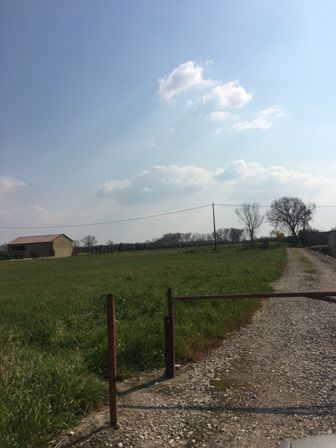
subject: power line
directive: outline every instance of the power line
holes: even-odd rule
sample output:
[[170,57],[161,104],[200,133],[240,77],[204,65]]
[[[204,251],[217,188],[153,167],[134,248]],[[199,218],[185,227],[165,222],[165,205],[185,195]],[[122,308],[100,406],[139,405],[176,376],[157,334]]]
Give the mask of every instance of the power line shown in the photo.
[[[243,203],[236,203],[238,204],[230,203],[216,203],[213,205],[217,206],[230,207],[239,207],[243,205]],[[258,204],[259,207],[271,207],[268,205],[262,205]]]
[[83,227],[94,226],[98,226],[112,224],[129,222],[150,219],[159,217],[188,212],[200,209],[212,207],[212,204],[208,204],[191,208],[178,210],[169,212],[150,215],[143,216],[139,217],[134,217],[121,219],[117,219],[109,221],[88,223],[80,224],[70,224],[50,226],[14,226],[0,225],[0,229],[22,230],[33,229],[45,229],[68,228]]
[[[204,205],[168,212],[142,216],[136,217],[125,218],[110,220],[111,221],[96,222],[77,224],[51,225],[45,226],[20,226],[0,225],[0,229],[19,230],[47,229],[74,228],[108,225],[122,223],[138,221],[150,219],[182,213],[186,213],[192,211],[200,209],[208,208],[216,206],[225,207],[240,207],[244,203],[213,203]],[[316,205],[316,208],[336,208],[336,205]],[[271,205],[257,204],[262,208],[269,208]]]
[[[243,205],[243,203],[236,203],[238,204],[230,203],[215,203],[215,206],[232,207],[239,207]],[[315,205],[316,208],[336,208],[336,204],[334,205]],[[258,204],[257,202],[257,205],[261,208],[270,208],[271,206],[272,205]]]

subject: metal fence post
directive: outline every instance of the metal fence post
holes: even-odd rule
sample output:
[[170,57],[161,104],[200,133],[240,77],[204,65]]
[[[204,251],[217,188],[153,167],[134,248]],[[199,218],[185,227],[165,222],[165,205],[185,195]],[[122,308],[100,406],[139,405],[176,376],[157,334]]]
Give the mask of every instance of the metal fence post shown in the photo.
[[167,308],[168,314],[165,318],[165,358],[166,374],[168,378],[174,378],[175,368],[175,362],[174,339],[174,335],[173,312],[173,300],[172,289],[168,287],[167,294]]
[[110,426],[117,428],[117,401],[116,378],[116,339],[115,316],[115,297],[111,294],[106,295],[107,307],[107,326],[108,348],[107,354],[108,360],[109,397],[110,417]]

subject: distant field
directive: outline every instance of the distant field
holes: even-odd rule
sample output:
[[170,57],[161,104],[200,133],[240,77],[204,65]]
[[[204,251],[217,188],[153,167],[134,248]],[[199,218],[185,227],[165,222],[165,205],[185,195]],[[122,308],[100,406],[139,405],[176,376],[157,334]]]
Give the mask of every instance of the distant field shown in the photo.
[[[78,417],[106,399],[106,335],[105,294],[111,292],[117,295],[118,372],[127,376],[135,371],[160,366],[163,362],[163,321],[166,287],[171,286],[176,294],[269,291],[271,282],[279,276],[283,268],[285,257],[283,248],[243,250],[239,247],[222,247],[217,255],[207,248],[149,251],[93,256],[79,256],[74,258],[21,261],[0,263],[0,447],[5,448],[42,447],[59,431],[72,424]],[[245,322],[258,303],[240,300],[233,303],[178,303],[176,307],[176,347],[178,360],[192,359],[194,352],[202,348],[211,340],[222,337],[229,331]]]

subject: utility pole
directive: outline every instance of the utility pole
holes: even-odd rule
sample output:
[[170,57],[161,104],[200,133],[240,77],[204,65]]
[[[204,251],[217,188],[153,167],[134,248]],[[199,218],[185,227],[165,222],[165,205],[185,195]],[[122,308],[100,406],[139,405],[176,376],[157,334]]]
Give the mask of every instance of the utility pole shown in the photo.
[[214,201],[212,204],[213,218],[214,237],[214,249],[216,253],[217,251],[217,236],[216,231],[215,214],[215,206]]

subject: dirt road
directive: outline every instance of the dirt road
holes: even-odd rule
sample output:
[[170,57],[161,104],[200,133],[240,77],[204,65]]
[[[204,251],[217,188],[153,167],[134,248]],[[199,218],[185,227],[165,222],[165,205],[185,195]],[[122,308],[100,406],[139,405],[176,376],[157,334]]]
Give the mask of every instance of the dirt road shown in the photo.
[[[298,298],[299,299],[269,300],[248,326],[229,336],[222,345],[196,364],[185,366],[174,380],[160,381],[159,375],[163,372],[153,372],[152,376],[140,377],[122,384],[123,394],[120,400],[120,429],[114,432],[106,426],[108,414],[105,410],[85,420],[63,446],[102,447],[183,447],[270,448],[277,447],[280,440],[336,431],[336,305]],[[304,250],[292,249],[288,251],[288,263],[284,275],[274,286],[277,291],[336,290],[336,261]],[[136,388],[144,381],[155,383],[145,388]]]

